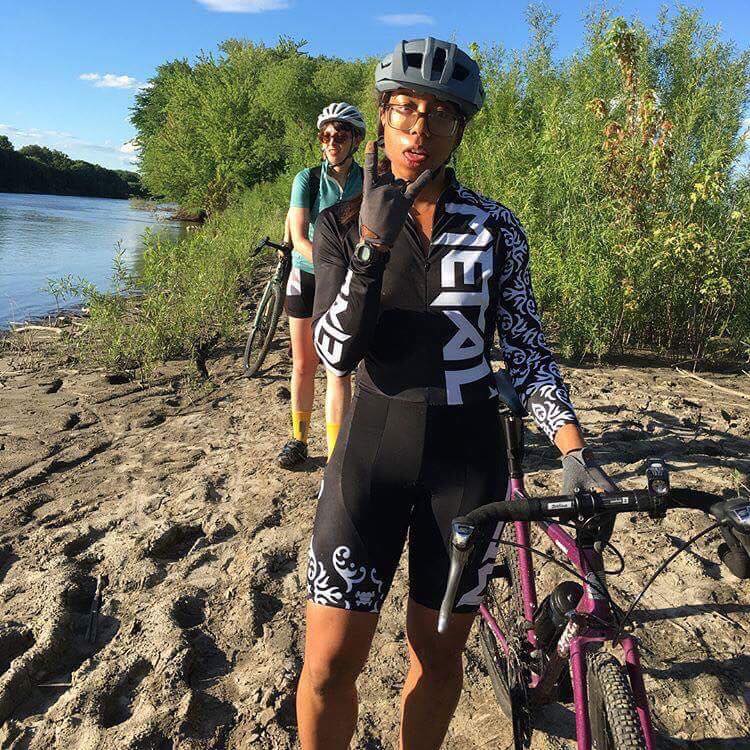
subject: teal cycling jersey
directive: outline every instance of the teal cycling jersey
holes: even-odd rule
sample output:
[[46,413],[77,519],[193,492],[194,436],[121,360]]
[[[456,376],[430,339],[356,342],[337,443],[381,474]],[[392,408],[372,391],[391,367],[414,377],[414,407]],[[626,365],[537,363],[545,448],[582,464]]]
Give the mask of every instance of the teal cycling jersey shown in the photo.
[[[311,188],[311,168],[303,169],[295,176],[291,191],[290,208],[308,208],[310,212],[308,238],[312,242],[316,220],[321,211],[340,202],[346,201],[354,198],[362,192],[362,169],[356,162],[352,162],[343,190],[333,175],[329,173],[328,161],[324,161],[321,165],[319,190],[311,206],[311,195],[315,193]],[[314,273],[313,264],[298,252],[293,250],[292,257],[293,267],[299,268],[310,273]]]

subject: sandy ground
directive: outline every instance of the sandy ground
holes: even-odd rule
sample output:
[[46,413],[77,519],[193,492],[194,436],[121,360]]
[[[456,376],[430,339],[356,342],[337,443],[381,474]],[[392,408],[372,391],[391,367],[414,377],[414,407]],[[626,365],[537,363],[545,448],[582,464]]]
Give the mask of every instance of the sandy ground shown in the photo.
[[[0,357],[0,746],[17,749],[296,748],[294,693],[302,656],[307,547],[324,460],[324,431],[320,404],[314,416],[311,459],[303,471],[288,474],[273,464],[288,429],[288,364],[280,341],[262,378],[243,380],[236,351],[209,362],[210,386],[185,380],[185,363],[169,363],[149,387],[68,366],[38,343],[29,349],[17,343]],[[647,680],[663,747],[749,748],[747,695],[750,690],[750,582],[739,582],[717,564],[715,535],[677,559],[645,597],[639,618]],[[609,472],[625,487],[642,487],[643,459],[656,454],[671,461],[674,483],[718,492],[750,484],[750,400],[721,393],[662,366],[642,362],[620,367],[582,367],[565,369],[580,417]],[[405,578],[400,574],[386,603],[371,658],[360,681],[361,707],[354,747],[370,750],[396,747],[398,690],[406,669],[404,625]],[[612,592],[624,603],[634,595],[659,561],[708,521],[696,514],[676,511],[664,523],[621,517],[613,539],[627,560],[626,572],[610,580]],[[507,748],[511,741],[508,723],[496,705],[473,633],[466,659],[466,686],[444,747],[451,749]],[[538,713],[533,748],[574,748],[571,707],[555,705]],[[558,491],[560,475],[554,449],[532,431],[527,486],[531,494]],[[750,394],[750,376],[711,374],[711,382]],[[103,598],[95,633],[88,622],[98,580]],[[558,575],[551,564],[541,565],[542,593]]]

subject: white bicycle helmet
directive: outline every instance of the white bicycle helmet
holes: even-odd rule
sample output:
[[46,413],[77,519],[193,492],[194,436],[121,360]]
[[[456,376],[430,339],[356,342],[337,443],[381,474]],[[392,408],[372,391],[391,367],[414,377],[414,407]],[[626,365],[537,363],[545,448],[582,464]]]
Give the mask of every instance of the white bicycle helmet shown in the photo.
[[328,123],[334,121],[347,123],[364,137],[366,130],[364,119],[362,115],[358,109],[352,105],[345,102],[335,102],[325,107],[317,119],[317,128],[319,129]]

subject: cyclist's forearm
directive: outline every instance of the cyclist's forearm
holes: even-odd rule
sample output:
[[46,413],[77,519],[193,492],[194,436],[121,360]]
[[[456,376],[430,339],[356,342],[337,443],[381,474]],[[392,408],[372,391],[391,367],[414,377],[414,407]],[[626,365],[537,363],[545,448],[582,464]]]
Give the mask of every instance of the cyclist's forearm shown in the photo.
[[585,443],[578,425],[573,423],[568,423],[560,427],[555,434],[554,440],[555,444],[562,454],[564,455],[570,452],[584,447]]
[[[316,299],[313,320],[316,351],[328,370],[338,375],[343,375],[353,370],[366,353],[379,313],[385,258],[379,258],[377,264],[364,266],[353,258],[341,281],[341,269],[336,269],[330,274],[324,263],[316,263]],[[333,296],[330,305],[325,302]]]
[[294,250],[301,254],[305,259],[312,263],[313,261],[313,252],[312,243],[308,239],[298,238],[293,243]]
[[575,432],[569,427],[562,439],[563,445],[571,450],[583,446],[574,444],[581,438],[577,427],[577,419],[566,387],[552,353],[545,341],[541,321],[531,285],[529,270],[529,249],[523,229],[517,219],[511,215],[507,225],[509,249],[500,279],[500,296],[498,308],[498,328],[505,361],[513,384],[523,404],[550,440],[558,444],[557,433],[568,425],[576,427]]

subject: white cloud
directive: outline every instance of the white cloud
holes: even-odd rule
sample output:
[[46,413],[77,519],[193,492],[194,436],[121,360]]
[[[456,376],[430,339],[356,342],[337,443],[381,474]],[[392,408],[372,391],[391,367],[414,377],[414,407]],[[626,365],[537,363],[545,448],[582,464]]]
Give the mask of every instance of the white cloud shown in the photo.
[[102,88],[134,89],[143,86],[134,77],[126,75],[117,75],[109,73],[102,75],[98,73],[84,73],[79,76],[80,80],[92,82],[95,87]]
[[213,11],[231,13],[258,13],[266,11],[287,9],[290,3],[286,0],[198,0],[198,2]]
[[115,88],[132,88],[136,87],[137,83],[136,79],[130,76],[124,75],[105,74],[101,79],[94,84],[98,87]]
[[388,14],[379,16],[377,20],[384,24],[396,26],[433,25],[436,21],[432,16],[420,13],[407,13],[405,14]]
[[6,134],[24,138],[68,139],[73,138],[72,134],[66,132],[54,130],[42,130],[35,128],[31,128],[23,129],[0,123],[0,131]]
[[[66,132],[33,128],[20,128],[5,124],[0,124],[0,134],[5,134],[11,139],[16,149],[28,145],[38,145],[62,151],[70,155],[74,159],[82,159],[88,161],[105,161],[108,168],[118,168],[134,166],[138,164],[138,150],[135,144],[131,141],[116,145],[109,142],[97,143],[84,140]],[[99,159],[93,154],[101,154],[103,158]]]

